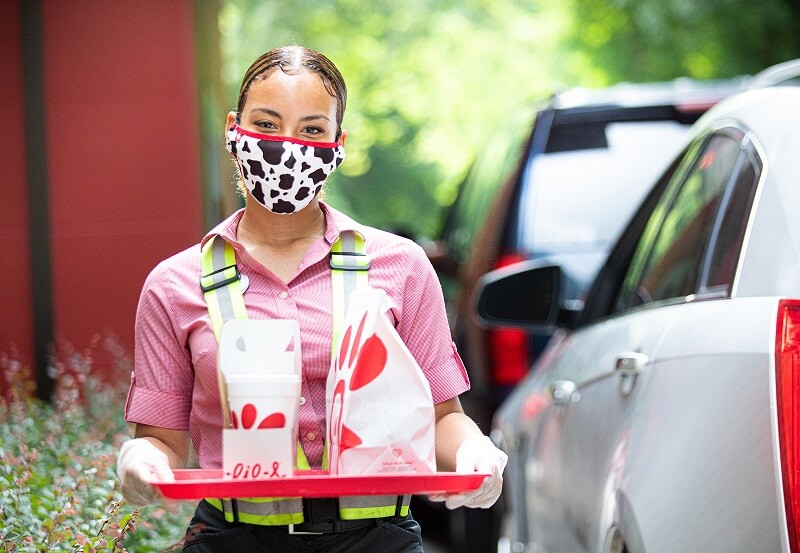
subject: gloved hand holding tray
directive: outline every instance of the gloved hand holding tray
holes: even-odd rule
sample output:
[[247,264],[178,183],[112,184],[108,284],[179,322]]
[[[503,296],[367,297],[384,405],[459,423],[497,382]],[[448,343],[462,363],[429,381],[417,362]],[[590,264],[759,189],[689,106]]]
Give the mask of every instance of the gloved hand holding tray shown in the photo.
[[478,488],[489,474],[442,472],[423,474],[411,473],[355,475],[330,475],[327,471],[296,470],[292,477],[271,477],[267,471],[261,479],[243,478],[237,479],[223,478],[223,470],[189,469],[174,470],[175,481],[154,481],[150,482],[166,497],[172,499],[196,500],[207,497],[239,498],[244,497],[331,497],[354,495],[389,495],[467,492]]

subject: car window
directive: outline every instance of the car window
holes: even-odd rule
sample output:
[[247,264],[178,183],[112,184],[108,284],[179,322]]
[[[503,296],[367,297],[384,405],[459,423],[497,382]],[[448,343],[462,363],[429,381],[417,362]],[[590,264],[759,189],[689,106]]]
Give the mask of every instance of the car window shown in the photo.
[[729,294],[744,239],[747,219],[751,209],[762,167],[760,158],[751,144],[747,144],[744,154],[739,157],[737,168],[734,170],[735,178],[732,185],[726,191],[726,196],[723,200],[723,210],[712,232],[712,243],[711,255],[707,256],[701,275],[697,293],[706,294]]
[[635,251],[620,292],[615,311],[655,301],[688,296],[699,291],[728,291],[732,282],[744,230],[744,221],[751,205],[758,172],[752,153],[742,149],[743,132],[730,130],[713,134],[701,146],[690,149],[682,165],[673,175],[649,220]]
[[513,173],[516,168],[531,127],[531,118],[525,113],[489,140],[477,157],[464,181],[461,185],[455,202],[448,213],[441,236],[447,243],[448,248],[456,261],[461,264],[466,263],[470,254],[474,237],[483,224],[499,188]]
[[603,125],[604,139],[579,148],[537,155],[530,160],[524,172],[518,220],[518,234],[521,249],[535,256],[559,253],[605,251],[616,239],[652,184],[679,150],[688,126],[672,121],[651,121],[647,122],[616,122]]

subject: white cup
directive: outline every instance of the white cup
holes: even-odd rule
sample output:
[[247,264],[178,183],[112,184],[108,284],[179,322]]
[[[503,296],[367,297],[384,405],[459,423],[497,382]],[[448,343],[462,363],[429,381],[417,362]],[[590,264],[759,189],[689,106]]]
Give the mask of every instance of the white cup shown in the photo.
[[232,428],[245,430],[256,429],[281,428],[294,429],[297,422],[301,381],[300,376],[293,374],[259,374],[237,374],[226,376],[225,381]]
[[229,411],[230,426],[223,430],[223,477],[233,479],[283,478],[292,475],[297,448],[297,432],[300,388],[301,380],[298,375],[240,375],[229,375],[225,380]]

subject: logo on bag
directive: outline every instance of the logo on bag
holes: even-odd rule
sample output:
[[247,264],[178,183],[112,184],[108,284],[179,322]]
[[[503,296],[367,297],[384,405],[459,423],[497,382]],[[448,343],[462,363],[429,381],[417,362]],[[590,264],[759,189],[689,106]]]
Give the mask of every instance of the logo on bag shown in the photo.
[[352,325],[347,327],[342,338],[338,357],[335,361],[337,376],[332,399],[333,404],[329,443],[339,443],[340,452],[359,445],[363,442],[358,435],[342,423],[343,410],[348,393],[362,388],[377,378],[385,369],[388,355],[386,347],[381,339],[374,333],[362,340],[362,334],[367,316],[365,312],[354,334]]
[[[258,429],[281,428],[286,427],[286,418],[283,413],[275,412],[263,418],[256,428]],[[250,403],[246,403],[242,408],[241,413],[241,429],[251,429],[258,418],[256,406]],[[240,428],[239,419],[235,410],[231,410],[231,416],[233,428],[236,429]]]
[[236,341],[235,344],[237,349],[242,352],[247,352],[247,349],[245,341],[243,336],[239,336]]

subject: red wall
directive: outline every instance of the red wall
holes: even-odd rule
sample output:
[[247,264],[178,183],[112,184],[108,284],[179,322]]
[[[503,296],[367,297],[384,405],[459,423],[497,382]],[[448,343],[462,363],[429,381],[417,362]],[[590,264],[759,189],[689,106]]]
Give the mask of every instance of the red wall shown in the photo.
[[17,347],[21,359],[30,364],[33,353],[29,244],[28,237],[28,215],[25,158],[24,109],[20,14],[18,0],[0,1],[0,96],[3,100],[2,133],[3,139],[0,151],[0,250],[0,316],[0,354],[9,353]]
[[47,135],[55,335],[81,350],[91,343],[93,334],[111,332],[117,335],[128,352],[132,353],[134,315],[141,286],[149,270],[161,259],[198,241],[202,231],[199,129],[193,49],[193,27],[191,0],[145,1],[73,0],[69,2],[42,0],[42,14],[45,119]]

